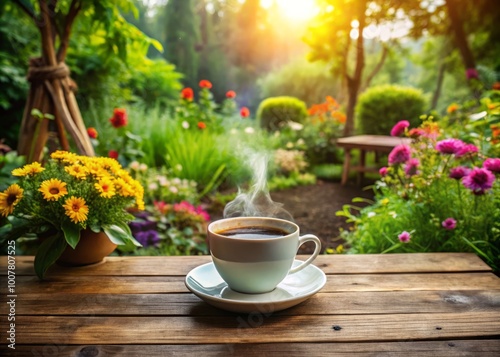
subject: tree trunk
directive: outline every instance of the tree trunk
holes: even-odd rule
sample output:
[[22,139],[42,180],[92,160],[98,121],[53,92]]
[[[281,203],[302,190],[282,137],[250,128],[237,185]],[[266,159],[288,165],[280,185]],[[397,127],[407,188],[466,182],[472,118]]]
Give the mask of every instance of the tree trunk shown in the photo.
[[355,115],[355,109],[357,102],[364,67],[365,63],[364,58],[364,44],[363,33],[366,22],[366,17],[365,13],[366,9],[366,0],[359,2],[359,33],[356,44],[356,62],[353,77],[345,73],[347,81],[349,99],[348,97],[348,104],[346,112],[346,121],[344,129],[343,136],[349,136],[353,134],[355,127],[354,123]]
[[432,100],[431,109],[436,109],[441,93],[443,81],[444,81],[444,76],[446,69],[446,64],[444,61],[440,64],[439,69],[437,81],[436,88],[434,92]]
[[467,41],[467,37],[463,28],[461,19],[457,10],[458,5],[456,0],[446,0],[446,4],[450,21],[456,44],[459,50],[464,64],[466,69],[475,69],[476,65],[474,57],[470,48]]

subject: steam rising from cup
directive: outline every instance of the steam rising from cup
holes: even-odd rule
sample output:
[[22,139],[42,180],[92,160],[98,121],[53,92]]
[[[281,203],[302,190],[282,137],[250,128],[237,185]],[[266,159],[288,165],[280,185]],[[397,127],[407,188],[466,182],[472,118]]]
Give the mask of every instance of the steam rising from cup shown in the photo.
[[223,214],[224,218],[237,217],[270,217],[283,219],[293,221],[292,215],[282,207],[283,205],[272,200],[267,187],[267,171],[269,158],[269,154],[253,154],[250,159],[250,164],[253,174],[253,183],[249,191],[245,193],[240,190],[236,198],[225,206]]

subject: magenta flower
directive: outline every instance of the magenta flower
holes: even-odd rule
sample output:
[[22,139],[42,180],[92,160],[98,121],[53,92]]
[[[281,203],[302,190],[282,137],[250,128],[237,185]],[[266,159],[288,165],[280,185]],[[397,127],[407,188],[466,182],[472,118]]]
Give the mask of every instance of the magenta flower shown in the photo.
[[437,142],[436,147],[437,151],[444,154],[456,154],[461,150],[462,150],[465,145],[466,144],[462,141],[458,139],[452,139],[447,139]]
[[500,158],[487,158],[483,163],[483,168],[484,168],[492,172],[499,173],[500,173]]
[[445,219],[442,223],[442,227],[446,229],[447,230],[452,230],[456,228],[456,223],[458,222],[454,219],[450,217],[450,218]]
[[391,136],[399,136],[403,134],[406,128],[407,128],[411,125],[410,124],[407,120],[402,120],[395,124],[390,133]]
[[383,177],[385,177],[386,176],[388,172],[388,168],[387,167],[383,167],[379,169],[379,174]]
[[418,168],[420,164],[420,163],[419,159],[415,158],[410,158],[405,165],[404,171],[407,176],[412,176],[417,174],[418,172]]
[[472,144],[465,144],[461,149],[460,148],[456,154],[456,157],[460,157],[464,156],[468,154],[474,154],[478,152],[479,151],[478,147]]
[[467,80],[474,79],[479,79],[479,74],[477,70],[478,69],[472,68],[467,68],[466,71],[466,76]]
[[410,241],[411,237],[410,233],[406,231],[403,231],[402,233],[398,235],[398,239],[403,243],[408,243]]
[[402,144],[397,146],[390,152],[390,153],[388,157],[389,164],[392,165],[399,164],[407,162],[410,158],[411,154],[411,150],[409,146],[407,145]]
[[453,179],[459,180],[466,176],[470,173],[471,170],[468,168],[463,166],[459,166],[459,167],[452,168],[450,171],[449,177]]
[[462,182],[465,187],[471,190],[474,194],[479,195],[484,194],[486,190],[491,189],[492,186],[495,179],[495,177],[489,170],[482,168],[474,168],[468,175],[463,178]]

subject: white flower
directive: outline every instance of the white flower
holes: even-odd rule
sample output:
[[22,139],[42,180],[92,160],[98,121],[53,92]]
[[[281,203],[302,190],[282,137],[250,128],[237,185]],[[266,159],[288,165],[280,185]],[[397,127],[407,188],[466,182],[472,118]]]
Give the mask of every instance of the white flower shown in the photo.
[[372,211],[368,213],[367,216],[369,218],[376,216],[376,213]]
[[183,121],[182,124],[181,124],[184,129],[188,129],[190,125],[189,124],[187,121]]
[[289,120],[288,124],[291,129],[295,131],[299,131],[303,129],[304,126],[301,124],[296,122],[290,121]]
[[285,145],[287,146],[285,147],[290,149],[294,147],[293,143],[289,142]]
[[231,134],[234,135],[238,133],[238,130],[234,128],[233,127],[230,131]]
[[174,186],[171,186],[169,189],[171,192],[175,194],[178,193],[178,188]]
[[298,138],[297,145],[304,145],[305,143],[305,142],[301,137],[299,140]]
[[151,190],[156,190],[158,189],[158,185],[155,183],[151,183],[148,185],[148,189]]
[[167,186],[168,184],[168,180],[165,176],[161,175],[160,174],[157,178],[160,185],[163,186]]
[[173,184],[178,185],[182,184],[181,183],[181,179],[176,177],[177,178],[173,178],[172,180]]
[[148,167],[147,165],[143,163],[144,164],[140,164],[139,170],[144,172],[147,171]]
[[249,134],[253,134],[255,131],[253,127],[247,127],[244,129],[245,133]]
[[129,166],[132,169],[137,171],[138,170],[139,170],[140,165],[138,161],[134,161],[130,163]]

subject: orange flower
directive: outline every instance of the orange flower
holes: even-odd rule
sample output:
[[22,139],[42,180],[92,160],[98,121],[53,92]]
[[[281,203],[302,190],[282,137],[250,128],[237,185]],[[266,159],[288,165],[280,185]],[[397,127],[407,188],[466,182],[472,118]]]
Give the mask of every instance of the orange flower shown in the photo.
[[203,122],[198,122],[198,123],[197,125],[200,130],[202,130],[206,128],[206,124]]
[[492,89],[495,90],[500,90],[500,82],[496,81],[498,82],[494,82],[493,86],[492,84]]
[[454,113],[455,112],[459,109],[459,105],[455,103],[451,104],[450,104],[447,109],[447,113],[450,114]]
[[115,108],[113,113],[113,117],[109,119],[113,127],[118,128],[125,126],[128,124],[126,110],[122,108]]
[[199,82],[199,86],[202,88],[204,88],[211,89],[212,87],[212,83],[210,81],[206,80],[202,80]]
[[236,97],[236,92],[232,90],[230,90],[226,93],[226,97],[230,99],[232,99]]
[[89,127],[88,129],[87,127],[87,132],[89,137],[93,139],[97,139],[98,135],[98,134],[97,130],[93,127]]
[[186,87],[181,91],[181,95],[182,99],[189,100],[187,101],[192,101],[194,97],[194,94],[192,88]]
[[245,118],[250,116],[250,111],[247,107],[243,107],[240,109],[240,113],[241,117]]

